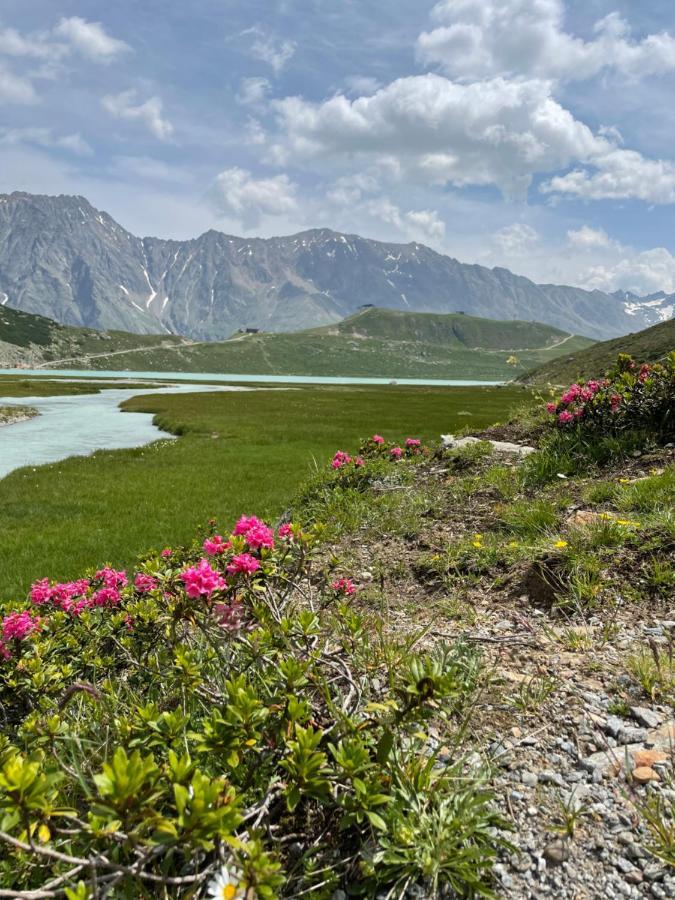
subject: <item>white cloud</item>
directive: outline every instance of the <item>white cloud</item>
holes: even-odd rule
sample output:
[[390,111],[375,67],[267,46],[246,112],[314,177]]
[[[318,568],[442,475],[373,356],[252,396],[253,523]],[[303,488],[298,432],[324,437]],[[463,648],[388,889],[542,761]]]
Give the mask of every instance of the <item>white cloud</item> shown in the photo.
[[15,57],[24,57],[48,60],[58,59],[68,52],[67,47],[53,40],[49,32],[35,32],[25,37],[13,28],[0,29],[0,54]]
[[214,206],[221,215],[232,217],[240,222],[247,230],[258,226],[262,219],[267,216],[280,216],[297,213],[296,185],[284,174],[268,178],[255,179],[250,171],[236,167],[223,170],[216,178],[211,195]]
[[79,133],[75,133],[64,135],[55,135],[51,129],[42,127],[27,127],[25,128],[0,129],[0,144],[9,145],[31,144],[48,148],[60,148],[81,156],[87,156],[92,155],[93,151],[91,147],[82,137]]
[[555,176],[540,187],[544,193],[563,194],[596,200],[607,199],[639,199],[655,204],[675,203],[675,163],[669,160],[649,160],[636,151],[610,147],[606,151],[591,157],[592,168],[578,168],[564,175]]
[[494,235],[495,242],[502,252],[512,255],[520,255],[528,252],[540,241],[540,235],[533,227],[524,223],[514,223],[501,229]]
[[365,194],[373,194],[378,192],[380,188],[380,181],[375,174],[367,172],[362,172],[339,177],[327,192],[326,196],[329,201],[343,207],[348,207],[361,200]]
[[606,232],[602,229],[596,229],[586,225],[576,230],[567,230],[567,236],[568,242],[571,247],[581,250],[589,250],[599,248],[605,248],[615,246],[615,242],[610,239]]
[[295,54],[297,47],[295,42],[288,40],[280,40],[264,33],[261,29],[256,27],[245,32],[257,35],[251,44],[248,53],[254,58],[262,61],[271,67],[275,75],[279,75]]
[[629,24],[615,12],[596,22],[592,40],[583,40],[564,29],[564,0],[442,0],[435,6],[432,15],[438,27],[421,34],[418,40],[418,55],[423,62],[439,66],[453,77],[464,79],[488,78],[499,75],[568,80],[586,80],[606,70],[613,70],[630,77],[641,77],[675,71],[675,38],[667,33],[652,34],[639,41],[631,39]]
[[386,197],[381,197],[367,202],[364,207],[368,214],[394,227],[406,236],[423,241],[438,243],[445,236],[445,225],[436,210],[402,211]]
[[173,125],[162,116],[162,102],[159,97],[154,96],[141,103],[135,104],[137,94],[135,90],[128,90],[116,95],[106,95],[102,100],[103,107],[112,115],[118,118],[132,121],[137,120],[143,123],[154,136],[161,140],[168,140],[173,132]]
[[350,100],[341,94],[321,103],[313,103],[296,96],[273,102],[282,134],[270,154],[270,160],[282,163],[292,160],[368,160],[398,168],[400,175],[439,185],[497,185],[506,196],[524,196],[534,174],[555,171],[609,150],[612,146],[577,119],[551,96],[549,83],[540,80],[510,81],[501,78],[464,85],[434,74],[400,78],[371,96]]
[[67,18],[62,18],[54,30],[54,34],[64,39],[75,49],[86,57],[97,62],[107,63],[112,61],[120,55],[131,49],[128,44],[107,34],[102,25],[97,22],[89,22],[78,16]]
[[0,103],[13,104],[31,104],[37,102],[38,98],[31,81],[15,74],[0,62]]
[[378,79],[371,76],[357,76],[345,77],[345,83],[350,94],[363,95],[367,95],[375,93],[378,89],[382,87],[382,83]]
[[269,80],[263,77],[250,77],[241,80],[236,97],[237,102],[241,105],[248,106],[260,106],[264,104],[271,89],[271,84]]

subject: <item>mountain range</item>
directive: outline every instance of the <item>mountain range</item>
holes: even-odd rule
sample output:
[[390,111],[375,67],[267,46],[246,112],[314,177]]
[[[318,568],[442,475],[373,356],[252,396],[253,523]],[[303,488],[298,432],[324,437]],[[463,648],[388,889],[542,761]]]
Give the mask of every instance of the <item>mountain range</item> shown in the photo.
[[418,243],[394,244],[318,229],[276,238],[240,238],[211,230],[194,239],[181,241],[136,237],[82,197],[37,195],[18,192],[0,195],[0,304],[48,317],[64,324],[104,330],[116,329],[143,334],[163,332],[201,340],[220,340],[243,328],[283,332],[336,323],[366,305],[413,312],[463,312],[479,317],[535,321],[600,340],[640,329],[673,317],[675,295],[657,294],[644,298],[622,292],[611,294],[568,286],[542,285],[504,269],[464,264]]

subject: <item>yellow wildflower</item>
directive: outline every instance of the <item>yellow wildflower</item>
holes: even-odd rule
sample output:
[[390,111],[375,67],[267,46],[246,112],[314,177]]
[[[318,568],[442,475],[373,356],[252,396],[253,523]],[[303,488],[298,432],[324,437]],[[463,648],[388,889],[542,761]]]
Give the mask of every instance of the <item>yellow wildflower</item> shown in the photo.
[[564,548],[568,546],[568,542],[564,540],[559,540],[554,543],[554,547],[560,549]]

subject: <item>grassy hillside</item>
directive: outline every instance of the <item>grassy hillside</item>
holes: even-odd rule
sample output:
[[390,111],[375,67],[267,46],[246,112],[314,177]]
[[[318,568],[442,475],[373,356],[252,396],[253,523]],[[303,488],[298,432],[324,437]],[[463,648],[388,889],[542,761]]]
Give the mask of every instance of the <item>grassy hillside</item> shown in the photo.
[[172,335],[140,335],[119,331],[104,332],[95,330],[61,325],[47,318],[6,307],[0,307],[0,367],[20,365],[37,366],[57,360],[72,358],[78,359],[78,364],[82,357],[124,352],[138,348],[176,346],[187,342],[184,338]]
[[488,320],[456,314],[447,315],[406,313],[374,308],[362,311],[338,324],[296,333],[237,335],[225,342],[199,343],[155,338],[137,339],[138,346],[125,353],[119,333],[111,333],[112,355],[104,355],[100,346],[88,359],[78,358],[53,363],[55,367],[224,373],[446,379],[507,380],[564,352],[581,350],[592,343],[589,339],[572,335],[539,323]]
[[580,377],[587,378],[600,375],[615,362],[619,353],[629,354],[641,362],[653,362],[659,360],[675,349],[675,320],[670,320],[637,333],[595,344],[572,354],[567,353],[545,363],[523,376],[520,381],[530,384],[568,384]]

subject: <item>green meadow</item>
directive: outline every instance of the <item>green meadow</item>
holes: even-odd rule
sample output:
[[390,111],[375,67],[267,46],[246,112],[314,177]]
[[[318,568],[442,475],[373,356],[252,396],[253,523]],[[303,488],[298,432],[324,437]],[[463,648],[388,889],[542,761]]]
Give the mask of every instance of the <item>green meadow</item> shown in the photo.
[[0,481],[0,599],[22,598],[32,580],[45,576],[62,580],[76,577],[89,567],[106,562],[119,566],[131,564],[138,554],[149,548],[191,541],[197,529],[213,516],[226,530],[239,515],[251,512],[274,520],[285,510],[298,487],[316,467],[326,465],[336,449],[356,450],[359,440],[377,431],[390,439],[402,440],[410,434],[436,443],[441,433],[503,421],[530,396],[522,387],[453,388],[387,386],[379,387],[309,387],[242,392],[169,395],[138,395],[123,405],[130,415],[135,411],[152,412],[158,425],[178,437],[133,450],[101,451],[89,457],[74,457],[45,467],[18,469]]

